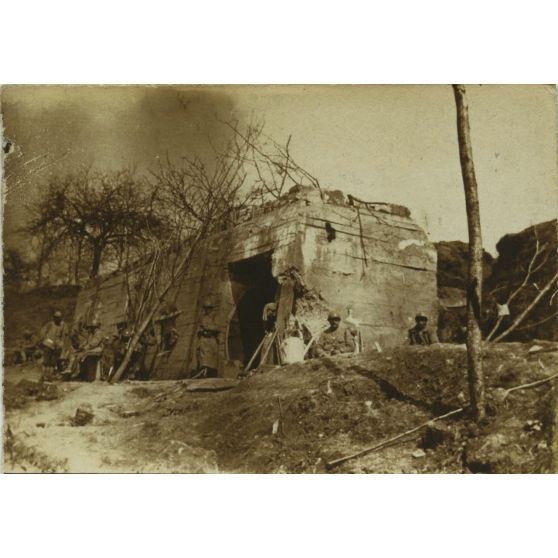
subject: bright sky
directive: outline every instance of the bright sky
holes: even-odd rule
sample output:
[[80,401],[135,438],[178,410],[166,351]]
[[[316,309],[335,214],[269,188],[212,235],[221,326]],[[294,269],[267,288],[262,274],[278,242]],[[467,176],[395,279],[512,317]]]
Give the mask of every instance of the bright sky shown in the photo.
[[[17,178],[24,172],[21,163],[46,152],[53,165],[23,181],[24,186],[8,197],[5,218],[6,241],[10,243],[11,233],[23,217],[23,201],[34,196],[47,174],[67,171],[84,162],[108,168],[136,164],[140,170],[155,166],[157,158],[206,149],[208,136],[218,140],[222,131],[214,118],[265,121],[267,134],[282,143],[292,134],[291,151],[296,161],[318,178],[324,188],[338,188],[369,201],[395,202],[409,207],[415,219],[428,231],[432,240],[467,240],[467,230],[462,181],[457,147],[454,98],[450,86],[258,86],[214,87],[145,87],[113,88],[14,87],[2,90],[5,135],[14,140],[23,153],[17,164],[8,162],[6,172]],[[484,247],[492,252],[499,237],[557,216],[557,163],[556,96],[554,86],[471,86],[467,88],[474,155],[480,194]]]

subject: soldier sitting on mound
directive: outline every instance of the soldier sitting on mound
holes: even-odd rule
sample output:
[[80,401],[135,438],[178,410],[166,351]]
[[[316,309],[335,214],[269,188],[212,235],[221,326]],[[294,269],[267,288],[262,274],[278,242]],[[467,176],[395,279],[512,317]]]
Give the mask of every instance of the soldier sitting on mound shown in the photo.
[[336,312],[330,312],[328,316],[329,327],[322,332],[314,347],[314,356],[318,357],[329,356],[346,353],[352,353],[354,350],[354,345],[351,333],[346,329],[340,327],[341,317]]
[[437,336],[436,332],[427,327],[428,317],[422,313],[418,313],[415,318],[416,325],[408,331],[410,345],[430,345],[439,342]]

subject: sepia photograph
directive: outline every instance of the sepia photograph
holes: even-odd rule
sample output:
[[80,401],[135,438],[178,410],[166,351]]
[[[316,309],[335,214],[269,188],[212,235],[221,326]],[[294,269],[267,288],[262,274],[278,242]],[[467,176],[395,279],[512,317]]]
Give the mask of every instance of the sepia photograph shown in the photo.
[[558,291],[557,99],[555,85],[6,85],[1,87],[3,244],[3,473],[57,473],[476,474],[556,473],[557,469]]

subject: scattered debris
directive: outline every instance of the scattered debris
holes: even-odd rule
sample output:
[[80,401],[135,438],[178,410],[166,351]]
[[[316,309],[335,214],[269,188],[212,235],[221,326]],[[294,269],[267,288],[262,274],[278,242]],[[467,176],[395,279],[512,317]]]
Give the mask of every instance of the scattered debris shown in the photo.
[[223,391],[232,389],[238,386],[240,380],[223,378],[213,378],[209,379],[202,379],[193,381],[186,386],[186,391],[191,392],[200,392]]
[[530,353],[534,353],[539,352],[544,350],[544,347],[543,347],[539,345],[533,345],[529,350],[528,352]]
[[122,411],[118,411],[118,415],[122,417],[123,418],[128,418],[132,417],[137,416],[140,414],[139,411],[135,410],[120,410]]
[[36,398],[39,402],[40,400],[49,401],[54,400],[59,398],[59,394],[58,385],[53,383],[45,383],[41,385],[41,389],[38,394]]
[[528,432],[540,432],[542,429],[542,423],[538,420],[528,420],[525,424],[524,426],[524,430]]
[[426,456],[426,452],[425,451],[421,449],[417,449],[411,454],[413,458],[422,458]]
[[95,415],[94,414],[91,405],[86,403],[82,405],[77,409],[74,417],[72,417],[71,422],[73,426],[82,426],[86,425],[92,421]]

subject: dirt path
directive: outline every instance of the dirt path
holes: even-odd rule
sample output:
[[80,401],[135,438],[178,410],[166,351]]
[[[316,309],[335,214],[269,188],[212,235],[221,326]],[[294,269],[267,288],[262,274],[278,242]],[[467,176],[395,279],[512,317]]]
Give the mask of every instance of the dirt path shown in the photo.
[[[115,385],[109,385],[103,382],[95,383],[67,382],[54,384],[59,396],[54,400],[39,401],[33,400],[20,408],[8,408],[5,412],[4,423],[14,437],[16,460],[10,459],[10,444],[5,448],[4,467],[5,472],[34,472],[39,470],[62,472],[169,472],[168,459],[163,455],[158,458],[144,459],[143,448],[149,449],[140,432],[145,423],[139,415],[153,412],[153,406],[158,407],[157,396],[173,390],[175,382],[126,382]],[[37,382],[41,374],[37,366],[13,366],[6,370],[5,384],[8,392],[21,380]],[[73,423],[76,410],[85,406],[92,410],[94,417],[88,424],[76,427]],[[187,459],[181,459],[182,463],[172,464],[175,471],[190,472],[193,468],[199,470],[199,464],[187,463]],[[185,458],[195,450],[185,452],[186,447],[174,442],[172,450]],[[213,472],[218,470],[214,464],[204,463],[203,472]],[[205,449],[196,453],[206,454]]]

